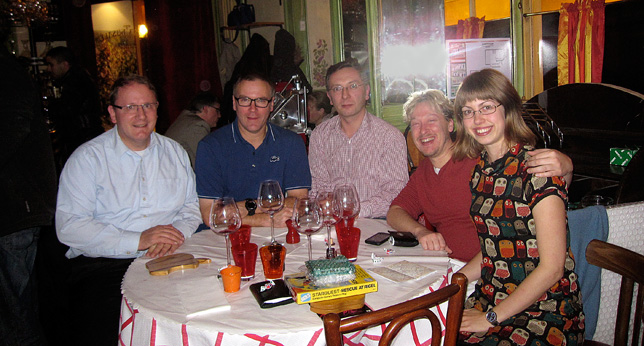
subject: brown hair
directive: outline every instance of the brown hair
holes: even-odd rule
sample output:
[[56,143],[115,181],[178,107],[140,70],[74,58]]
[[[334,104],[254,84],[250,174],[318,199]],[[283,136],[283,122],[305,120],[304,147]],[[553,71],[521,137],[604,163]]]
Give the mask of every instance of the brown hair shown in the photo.
[[109,96],[110,104],[114,105],[118,97],[118,93],[120,89],[129,85],[134,84],[139,84],[147,86],[153,93],[156,99],[157,97],[156,89],[154,86],[146,77],[138,75],[131,75],[119,78],[113,83],[112,90]]
[[351,58],[340,62],[329,67],[326,74],[325,79],[325,84],[328,91],[330,87],[329,82],[330,77],[335,73],[340,70],[346,68],[353,68],[358,71],[360,77],[363,83],[369,84],[369,78],[366,69],[361,66],[356,59]]
[[243,75],[238,78],[233,87],[233,92],[234,96],[237,96],[238,88],[242,81],[261,81],[265,82],[269,85],[271,94],[271,99],[275,93],[275,89],[274,85],[267,76],[257,73],[248,73],[250,74]]
[[493,100],[504,106],[505,114],[505,140],[509,143],[520,143],[534,146],[536,140],[535,135],[524,122],[522,116],[522,105],[520,96],[509,80],[501,72],[491,69],[485,69],[474,73],[466,77],[457,92],[454,104],[456,139],[453,155],[455,159],[462,159],[466,157],[473,158],[477,157],[485,149],[473,137],[468,134],[463,125],[462,109],[466,103],[476,100]]

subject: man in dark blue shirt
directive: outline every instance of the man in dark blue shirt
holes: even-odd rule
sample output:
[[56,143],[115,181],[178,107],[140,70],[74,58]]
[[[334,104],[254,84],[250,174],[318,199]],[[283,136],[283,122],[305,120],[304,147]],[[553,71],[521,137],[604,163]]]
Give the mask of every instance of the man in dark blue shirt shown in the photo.
[[207,226],[212,200],[219,197],[233,197],[237,202],[245,224],[253,226],[270,226],[270,218],[257,207],[255,202],[261,181],[270,179],[277,180],[287,197],[284,209],[275,215],[276,226],[285,227],[285,221],[291,217],[293,197],[306,197],[311,186],[311,178],[306,150],[302,138],[293,132],[267,122],[273,107],[274,87],[264,76],[254,74],[241,77],[235,84],[233,94],[233,107],[237,114],[236,120],[209,135],[201,141],[198,147],[195,165],[197,189],[202,217]]

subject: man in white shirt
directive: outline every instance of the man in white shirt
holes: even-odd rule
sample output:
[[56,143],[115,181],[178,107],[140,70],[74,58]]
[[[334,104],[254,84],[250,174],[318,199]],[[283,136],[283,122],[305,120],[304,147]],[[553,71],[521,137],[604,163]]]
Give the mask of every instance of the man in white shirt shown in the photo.
[[179,144],[155,133],[158,103],[154,87],[145,77],[131,76],[115,81],[108,109],[114,128],[79,147],[70,157],[61,174],[56,213],[56,229],[59,240],[70,247],[66,254],[70,261],[71,272],[67,283],[72,292],[72,316],[78,317],[74,342],[86,345],[113,345],[117,343],[121,280],[132,259],[140,256],[157,257],[172,254],[196,229],[201,222],[194,176],[187,153]]
[[309,151],[309,160],[312,178],[312,194],[322,191],[332,191],[335,185],[341,183],[351,183],[355,185],[361,202],[360,217],[385,217],[391,203],[405,185],[409,179],[406,160],[406,142],[401,132],[389,123],[367,112],[366,105],[370,90],[366,77],[357,63],[350,61],[344,61],[330,67],[327,72],[326,80],[328,96],[339,114],[316,127],[311,136]]

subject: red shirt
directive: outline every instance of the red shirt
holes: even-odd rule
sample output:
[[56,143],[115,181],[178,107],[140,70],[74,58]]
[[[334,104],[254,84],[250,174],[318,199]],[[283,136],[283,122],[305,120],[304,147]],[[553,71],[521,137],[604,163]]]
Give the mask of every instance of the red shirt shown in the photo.
[[399,206],[416,219],[423,213],[427,222],[433,226],[444,238],[448,246],[454,252],[449,256],[467,262],[481,250],[476,230],[469,213],[472,197],[469,185],[473,169],[477,161],[473,159],[467,159],[460,161],[449,160],[440,170],[439,175],[435,173],[433,165],[429,159],[421,160],[420,165],[398,196],[393,200],[392,205]]

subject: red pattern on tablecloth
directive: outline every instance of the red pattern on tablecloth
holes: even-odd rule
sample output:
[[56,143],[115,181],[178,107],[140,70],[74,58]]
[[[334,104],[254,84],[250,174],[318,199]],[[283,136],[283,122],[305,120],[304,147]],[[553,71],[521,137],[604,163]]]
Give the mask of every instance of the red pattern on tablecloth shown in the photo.
[[132,340],[133,335],[133,331],[134,321],[135,317],[138,312],[138,310],[131,307],[131,306],[125,297],[123,298],[127,304],[126,305],[130,313],[130,317],[123,321],[123,315],[120,316],[119,321],[120,328],[119,339],[119,344],[122,346],[126,346],[126,345],[122,337],[123,336],[123,332],[126,328],[130,327],[130,340]]
[[156,344],[156,325],[157,323],[155,318],[153,318],[152,321],[151,333],[150,340],[150,346],[155,346]]

